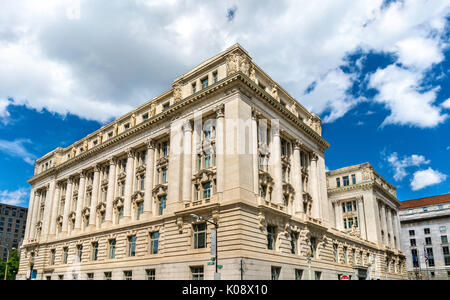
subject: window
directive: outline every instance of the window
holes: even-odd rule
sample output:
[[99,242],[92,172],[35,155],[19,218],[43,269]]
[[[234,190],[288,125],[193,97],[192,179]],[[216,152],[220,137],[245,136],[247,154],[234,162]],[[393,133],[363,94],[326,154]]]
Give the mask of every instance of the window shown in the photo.
[[428,265],[429,267],[433,267],[435,266],[434,262],[433,249],[431,248],[426,248],[427,255],[428,259]]
[[193,83],[192,86],[192,91],[194,95],[197,91],[197,88],[196,83]]
[[334,258],[334,262],[336,262],[337,263],[339,259],[338,250],[338,244],[333,244],[333,250]]
[[150,270],[146,270],[147,278],[147,280],[156,280],[155,271],[155,269],[148,269]]
[[315,271],[315,280],[321,280],[321,273],[323,272],[317,271]]
[[81,262],[82,260],[82,254],[83,246],[81,245],[77,245],[77,254],[78,262]]
[[347,249],[347,248],[345,245],[343,248],[344,262],[344,264],[348,264]]
[[443,209],[443,205],[441,204],[438,205],[438,210],[442,210]]
[[419,266],[419,260],[418,253],[417,249],[412,249],[411,251],[413,263],[413,267],[418,268]]
[[161,171],[161,177],[162,183],[167,183],[167,168],[162,168]]
[[218,72],[216,71],[217,72],[213,72],[213,77],[214,83],[218,82]]
[[132,271],[124,271],[124,279],[127,280],[132,280]]
[[424,234],[430,234],[430,229],[428,228],[424,228]]
[[93,261],[97,261],[98,257],[98,242],[94,242],[93,244],[92,242],[92,259]]
[[341,186],[340,179],[341,178],[336,178],[336,183],[337,187],[340,187]]
[[413,209],[409,209],[408,212],[408,214],[412,214],[413,213]]
[[129,237],[128,238],[128,256],[130,257],[134,257],[136,254],[136,236],[131,236]]
[[163,104],[163,110],[166,110],[170,108],[170,102],[166,102],[168,103]]
[[53,265],[55,264],[55,254],[56,250],[54,249],[51,250],[51,255],[50,264]]
[[202,80],[201,81],[202,89],[204,89],[208,87],[208,77],[207,77]]
[[450,256],[449,247],[447,246],[442,247],[443,250],[444,260],[446,266],[450,266]]
[[196,267],[191,267],[192,280],[203,280],[204,278],[204,270],[203,266],[194,266]]
[[352,212],[352,202],[347,202],[346,205],[347,212]]
[[441,243],[444,244],[448,244],[448,240],[447,235],[443,235],[445,236],[441,236]]
[[271,250],[275,250],[276,242],[276,230],[274,226],[267,226],[267,231],[268,249]]
[[94,278],[94,273],[87,273],[87,280],[93,280]]
[[157,254],[158,252],[159,234],[159,232],[154,232],[150,234],[150,254]]
[[344,186],[348,186],[349,184],[349,177],[348,176],[344,176],[343,179],[343,184]]
[[316,256],[316,251],[317,247],[316,242],[316,238],[314,237],[312,237],[309,239],[310,243],[311,257],[315,258]]
[[114,238],[113,240],[109,240],[109,257],[110,259],[114,259],[115,257],[116,244],[116,240]]
[[144,120],[148,120],[149,116],[149,114],[147,113],[143,115],[142,118]]
[[426,237],[425,240],[426,245],[431,245],[432,243],[431,237]]
[[194,234],[193,239],[194,245],[193,245],[195,250],[196,249],[206,248],[206,223],[203,223],[199,224],[194,224],[193,227]]
[[120,221],[123,217],[124,209],[123,207],[119,207],[118,210],[118,214],[117,219],[119,224]]
[[164,211],[166,208],[167,197],[165,196],[161,196],[158,201],[159,203],[159,215],[163,215]]
[[353,174],[351,175],[352,179],[352,183],[353,185],[356,184],[356,178],[355,174]]
[[68,249],[69,251],[68,247],[64,247],[63,250],[63,264],[67,264],[68,262]]
[[446,233],[446,226],[441,226],[439,227],[440,233]]
[[272,280],[279,280],[280,272],[281,274],[281,269],[280,267],[276,267],[272,266],[271,269],[271,276]]
[[411,236],[415,236],[415,231],[413,230],[409,230],[409,235]]
[[303,272],[303,270],[299,269],[295,269],[295,280],[302,280]]
[[64,280],[64,275],[58,275],[58,279],[60,280]]
[[294,254],[298,254],[298,233],[296,232],[292,232],[291,235],[291,253]]
[[425,206],[423,209],[423,212],[427,212],[428,210],[427,206],[426,208]]
[[416,239],[410,239],[410,245],[412,246],[416,246]]
[[130,123],[128,123],[124,125],[124,129],[127,130],[130,128]]
[[139,202],[137,206],[137,217],[136,215],[137,220],[140,220],[140,216],[143,214],[144,206],[144,202]]
[[202,184],[203,192],[203,199],[209,199],[211,196],[211,183],[209,182],[207,182]]
[[104,272],[104,280],[111,280],[112,278],[112,273],[110,272]]

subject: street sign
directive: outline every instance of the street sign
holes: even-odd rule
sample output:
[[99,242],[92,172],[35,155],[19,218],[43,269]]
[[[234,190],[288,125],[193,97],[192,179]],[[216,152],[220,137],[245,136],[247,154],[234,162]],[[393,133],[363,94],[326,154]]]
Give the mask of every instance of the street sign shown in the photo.
[[224,267],[221,265],[216,266],[219,268],[217,269],[222,269]]
[[212,266],[210,265],[214,265],[214,262],[208,262],[207,265]]
[[350,280],[350,277],[349,276],[344,274],[345,275],[341,275],[340,280]]

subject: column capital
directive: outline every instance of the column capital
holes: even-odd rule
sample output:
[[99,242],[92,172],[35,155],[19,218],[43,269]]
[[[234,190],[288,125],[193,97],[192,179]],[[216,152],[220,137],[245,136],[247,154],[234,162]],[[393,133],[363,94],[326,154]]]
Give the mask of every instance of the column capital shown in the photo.
[[216,114],[217,118],[223,118],[224,116],[225,105],[223,103],[219,105],[214,109],[214,110]]
[[115,165],[117,162],[117,158],[115,157],[110,157],[108,160],[109,165],[112,166],[110,165]]
[[192,132],[192,128],[190,120],[185,120],[185,122],[183,122],[182,129],[183,127],[183,131],[184,133],[188,132]]
[[252,112],[252,119],[254,120],[258,120],[261,115],[262,114],[258,111],[256,109],[253,105],[252,107],[251,110],[252,108],[251,114]]
[[318,159],[318,157],[317,153],[313,152],[311,154],[311,161],[317,161]]
[[95,173],[100,172],[101,166],[101,164],[97,163],[99,164],[95,164],[94,167],[94,171]]
[[303,144],[300,140],[296,139],[298,140],[296,140],[293,142],[294,150],[300,150]]
[[147,139],[146,144],[147,144],[147,148],[150,150],[154,150],[156,149],[156,145],[154,140],[152,139]]
[[81,171],[79,177],[80,175],[80,179],[83,178],[85,178],[87,175],[87,171],[85,170],[83,170]]
[[126,150],[127,156],[129,158],[134,158],[135,154],[135,153],[134,149],[130,148]]

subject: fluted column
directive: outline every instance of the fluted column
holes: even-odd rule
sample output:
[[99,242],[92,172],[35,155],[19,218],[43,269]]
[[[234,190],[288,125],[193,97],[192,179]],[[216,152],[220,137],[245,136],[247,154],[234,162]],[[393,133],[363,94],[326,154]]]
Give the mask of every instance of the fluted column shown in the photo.
[[319,190],[319,186],[317,174],[317,163],[318,157],[314,152],[311,157],[310,164],[310,182],[312,202],[312,207],[311,211],[312,217],[316,218],[320,218],[320,207]]
[[251,144],[253,163],[253,190],[256,196],[260,195],[259,194],[259,166],[258,139],[258,114],[254,108],[252,108],[252,120],[251,127],[252,133],[251,138],[252,136]]
[[364,200],[363,196],[358,196],[360,197],[357,197],[358,208],[358,212],[359,226],[360,230],[361,238],[365,239],[369,238],[367,237],[366,226],[365,215],[364,204]]
[[60,200],[61,184],[57,182],[55,191],[52,202],[53,202],[51,215],[50,228],[50,233],[49,231],[50,236],[54,236],[56,233],[56,221],[58,214],[58,210],[60,202]]
[[109,168],[108,181],[107,196],[106,205],[105,220],[104,224],[105,227],[111,224],[112,222],[113,206],[114,196],[116,181],[116,159],[112,157],[109,161]]
[[394,216],[393,214],[394,220],[394,231],[396,235],[396,241],[397,241],[396,245],[395,245],[397,249],[401,250],[401,246],[400,225],[398,214],[398,211],[394,211]]
[[384,235],[384,239],[382,235],[382,245],[386,245],[387,243],[387,237],[388,231],[387,233],[386,211],[386,207],[383,202],[382,204],[381,201],[379,207],[381,214],[381,224]]
[[72,207],[72,192],[73,182],[73,178],[69,178],[67,181],[67,185],[65,198],[64,209],[63,219],[62,228],[62,232],[63,234],[67,234],[68,230],[68,219],[71,207]]
[[292,184],[295,190],[294,203],[294,213],[298,214],[299,213],[303,213],[303,194],[301,166],[301,162],[300,153],[301,142],[298,140],[294,142],[293,160],[292,165]]
[[148,148],[147,153],[146,169],[145,178],[145,182],[144,205],[144,211],[143,218],[149,219],[152,215],[153,208],[152,197],[154,168],[155,162],[154,164],[155,154],[155,144],[152,140],[148,140],[147,145]]
[[390,236],[390,238],[388,242],[390,247],[394,247],[394,235],[393,226],[392,213],[390,207],[387,207],[387,229]]
[[342,213],[342,209],[340,203],[338,202],[334,202],[335,218],[335,228],[339,230],[343,230],[341,226]]
[[94,168],[94,175],[92,189],[91,204],[90,208],[89,223],[89,228],[91,229],[95,229],[96,227],[97,214],[96,213],[96,208],[98,201],[98,197],[100,168],[97,164]]
[[84,204],[85,192],[85,186],[86,174],[87,173],[83,172],[80,175],[79,185],[78,194],[78,198],[76,204],[77,204],[76,209],[75,226],[74,231],[77,232],[81,230],[81,223],[82,219],[81,212]]
[[182,190],[182,201],[186,203],[191,201],[192,187],[191,177],[192,173],[192,129],[190,121],[186,121],[183,126],[183,134],[184,132],[183,141],[183,167]]
[[219,199],[221,199],[223,195],[224,187],[225,162],[224,143],[224,125],[225,107],[222,103],[216,110],[217,115],[216,134],[216,153],[217,153],[216,157],[217,177],[216,176],[217,184],[217,192],[219,195]]
[[42,224],[43,222],[41,236],[45,237],[49,234],[52,205],[53,196],[55,188],[56,182],[56,178],[53,178],[51,182],[50,182],[48,186],[47,191],[45,202],[44,214],[42,222]]
[[34,239],[36,236],[36,228],[37,218],[38,208],[40,205],[40,200],[39,202],[40,196],[40,191],[35,191],[34,193],[34,197],[33,204],[30,208],[31,219],[30,230],[28,237],[30,239]]
[[273,197],[274,203],[283,204],[282,176],[281,150],[281,141],[279,129],[276,125],[272,127],[273,141],[272,145],[273,163],[274,178]]
[[134,164],[134,152],[131,148],[127,152],[127,156],[128,156],[127,160],[126,173],[125,187],[124,204],[124,212],[123,219],[126,223],[127,222],[131,220],[131,198],[133,190]]

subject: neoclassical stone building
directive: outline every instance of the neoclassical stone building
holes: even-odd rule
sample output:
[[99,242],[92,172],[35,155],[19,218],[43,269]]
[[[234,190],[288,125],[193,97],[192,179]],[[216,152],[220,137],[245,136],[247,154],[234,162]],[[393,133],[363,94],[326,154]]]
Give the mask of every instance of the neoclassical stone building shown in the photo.
[[[335,192],[327,188],[324,154],[329,145],[321,136],[321,119],[309,112],[254,63],[246,51],[239,45],[235,45],[174,80],[171,89],[66,148],[58,148],[36,161],[34,176],[30,179],[31,193],[25,238],[22,248],[18,278],[57,279],[214,279],[215,266],[210,264],[213,224],[218,223],[218,243],[219,271],[222,279],[337,279],[344,273],[355,279],[361,277],[398,279],[405,278],[404,258],[396,246],[387,247],[387,239],[382,244],[375,209],[367,212],[364,234],[347,233],[341,222],[342,217],[330,196]],[[391,193],[387,203],[396,205],[395,193]],[[390,234],[390,243],[399,236],[386,230],[383,235]],[[383,259],[388,256],[395,260],[396,265]],[[204,219],[193,218],[192,213]]]

